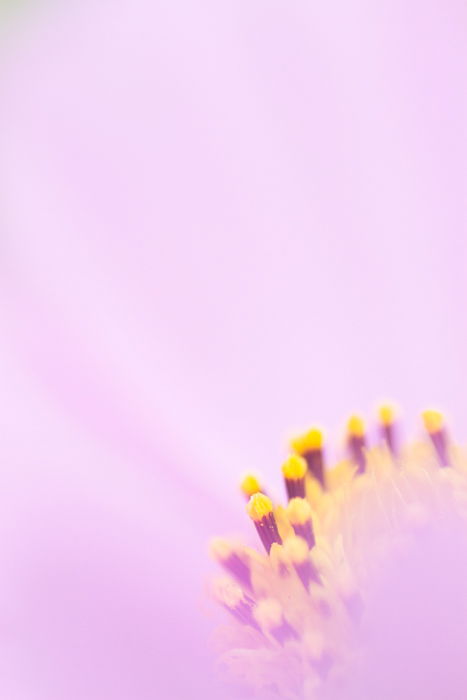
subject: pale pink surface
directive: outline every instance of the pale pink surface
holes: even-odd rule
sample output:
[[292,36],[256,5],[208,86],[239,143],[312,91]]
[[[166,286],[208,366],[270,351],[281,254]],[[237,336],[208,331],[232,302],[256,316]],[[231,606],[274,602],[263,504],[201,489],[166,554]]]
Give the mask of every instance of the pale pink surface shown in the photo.
[[[206,637],[208,625],[197,607],[205,564],[203,543],[209,531],[244,527],[244,516],[233,492],[238,471],[255,466],[274,479],[285,429],[317,419],[335,428],[350,409],[368,409],[381,394],[396,397],[411,416],[429,401],[448,409],[455,429],[465,437],[466,353],[465,89],[465,7],[462,2],[222,3],[157,3],[139,0],[46,7],[10,33],[0,121],[2,216],[2,333],[4,337],[5,431],[14,436],[1,444],[9,481],[11,522],[20,521],[5,550],[18,581],[10,605],[18,665],[30,655],[41,669],[11,670],[11,698],[51,697],[47,684],[81,679],[86,697],[150,697],[176,677],[175,697],[186,697],[180,670]],[[115,625],[130,623],[133,598],[140,607],[135,613],[136,641],[117,647]],[[82,581],[68,574],[80,561],[91,574]],[[84,671],[108,645],[110,661]],[[76,520],[81,524],[74,544],[65,536]],[[55,621],[40,644],[38,636],[51,615]],[[52,661],[57,646],[63,656],[59,674]],[[37,585],[33,580],[42,550],[45,557]],[[21,494],[30,482],[44,487],[29,490],[26,504]],[[50,660],[42,665],[36,647]],[[69,596],[80,599],[76,613]],[[208,681],[200,674],[198,692]],[[173,669],[167,662],[180,652]]]
[[464,653],[467,641],[467,606],[464,593],[467,582],[467,566],[462,553],[467,545],[465,531],[460,531],[458,523],[446,523],[436,532],[425,532],[402,556],[387,560],[383,568],[380,584],[369,599],[362,634],[366,644],[365,664],[354,672],[345,692],[330,693],[330,697],[341,700],[359,700],[376,697],[380,700],[410,700],[422,698],[462,700],[466,695],[467,675]]

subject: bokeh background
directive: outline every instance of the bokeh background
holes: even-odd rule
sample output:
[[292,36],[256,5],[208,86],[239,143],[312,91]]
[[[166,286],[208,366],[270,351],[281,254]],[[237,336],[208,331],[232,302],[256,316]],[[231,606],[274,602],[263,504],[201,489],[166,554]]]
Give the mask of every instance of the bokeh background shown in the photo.
[[288,429],[319,420],[334,438],[349,410],[370,411],[379,397],[393,397],[405,408],[407,434],[416,434],[419,409],[430,403],[445,409],[461,442],[466,436],[467,271],[466,200],[466,5],[460,0],[277,2],[107,0],[10,2],[1,11],[0,162],[1,226],[0,291],[2,417],[0,495],[0,689],[9,700],[115,700],[228,696],[213,671],[209,637],[215,622],[202,589],[211,571],[205,544],[209,535],[248,527],[236,489],[238,473],[254,467],[274,481]]

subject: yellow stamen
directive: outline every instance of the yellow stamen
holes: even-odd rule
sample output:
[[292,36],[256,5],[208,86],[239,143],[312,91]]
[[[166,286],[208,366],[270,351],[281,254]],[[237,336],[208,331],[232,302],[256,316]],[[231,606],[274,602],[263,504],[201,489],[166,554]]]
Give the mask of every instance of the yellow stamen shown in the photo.
[[365,425],[363,419],[358,415],[353,415],[348,419],[347,426],[347,430],[350,436],[355,437],[363,437],[365,434]]
[[295,480],[303,479],[306,474],[307,470],[307,464],[305,460],[301,457],[297,455],[291,455],[283,465],[282,470],[283,474],[286,479]]
[[288,571],[288,565],[289,561],[285,553],[283,545],[277,543],[273,543],[271,547],[270,554],[270,561],[273,568],[279,575],[283,576],[287,575]]
[[286,511],[288,519],[292,526],[297,525],[305,525],[311,518],[311,508],[307,500],[303,498],[292,498],[289,502]]
[[301,455],[311,451],[322,449],[324,440],[323,431],[317,427],[312,427],[306,432],[293,438],[290,442],[290,445],[293,451]]
[[384,404],[379,407],[378,411],[378,415],[380,423],[385,426],[390,426],[395,422],[396,412],[394,406],[388,404]]
[[261,487],[260,483],[258,479],[255,475],[251,474],[246,474],[241,482],[240,487],[245,496],[250,497],[256,493],[261,492]]
[[422,416],[425,428],[430,434],[438,432],[442,430],[444,423],[444,418],[442,413],[436,410],[430,409],[423,411]]
[[258,522],[269,515],[273,512],[273,508],[271,500],[265,495],[261,493],[257,493],[252,495],[247,505],[247,512],[251,519]]
[[296,536],[291,536],[284,542],[284,551],[294,565],[299,565],[305,563],[309,558],[309,549],[307,543],[302,537]]
[[[373,408],[375,442],[371,441],[361,416],[355,414],[349,419],[344,437],[345,460],[327,471],[320,439],[306,439],[312,431],[292,441],[291,455],[281,467],[288,504],[281,506],[261,491],[259,479],[250,474],[245,475],[241,486],[253,526],[266,553],[220,539],[212,541],[211,552],[237,585],[231,583],[220,586],[216,596],[237,622],[222,642],[222,664],[243,684],[252,684],[255,690],[270,688],[277,696],[295,698],[330,695],[336,686],[345,694],[348,675],[351,688],[354,684],[354,661],[365,663],[366,648],[361,646],[360,621],[364,610],[371,612],[371,602],[366,596],[379,581],[382,558],[399,565],[400,545],[409,540],[417,552],[417,534],[433,529],[449,512],[449,522],[457,532],[467,517],[467,456],[450,440],[451,426],[439,411],[430,410],[423,412],[424,440],[407,449],[399,449],[401,413],[397,405],[382,402]],[[405,571],[400,566],[397,571],[403,578]],[[410,560],[411,551],[402,552]]]

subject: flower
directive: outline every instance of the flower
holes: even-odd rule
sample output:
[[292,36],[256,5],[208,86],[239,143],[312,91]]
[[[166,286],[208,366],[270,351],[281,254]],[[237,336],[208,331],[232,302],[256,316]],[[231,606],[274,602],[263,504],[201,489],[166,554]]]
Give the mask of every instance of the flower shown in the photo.
[[[381,384],[398,394],[410,410],[433,396],[452,407],[454,420],[461,421],[467,387],[464,363],[466,344],[465,206],[460,188],[465,165],[463,102],[465,6],[436,1],[408,7],[406,2],[360,3],[309,3],[155,2],[151,0],[41,2],[23,4],[16,22],[3,28],[0,126],[2,401],[2,511],[6,519],[0,550],[9,623],[0,637],[0,655],[11,668],[0,679],[0,695],[16,700],[104,698],[207,697],[210,665],[203,666],[205,630],[197,606],[204,573],[203,546],[209,532],[236,515],[229,483],[242,463],[268,463],[276,448],[270,438],[289,420],[303,422],[313,400],[327,422],[340,415],[355,392],[366,403]],[[37,560],[44,549],[52,553],[41,565],[44,580],[62,582],[62,598],[53,586],[37,587]]]
[[[368,682],[368,620],[374,616],[374,593],[391,574],[391,565],[397,565],[399,578],[406,574],[409,581],[415,551],[426,551],[425,564],[430,561],[431,540],[448,526],[467,535],[467,457],[450,440],[440,411],[426,410],[422,416],[430,440],[399,446],[396,414],[392,406],[384,405],[379,412],[379,441],[370,447],[362,417],[353,415],[347,423],[347,457],[331,468],[323,471],[324,455],[322,433],[315,428],[291,441],[292,453],[282,467],[289,504],[285,506],[275,503],[252,477],[242,482],[242,490],[248,496],[247,511],[266,553],[221,539],[214,540],[210,551],[230,576],[215,581],[213,592],[219,603],[231,614],[231,624],[220,632],[221,664],[230,678],[263,697],[298,698],[348,698],[359,672]],[[458,566],[445,574],[448,578],[459,577]],[[424,619],[430,620],[434,613],[427,602]],[[410,654],[410,665],[416,660],[421,644]],[[435,585],[436,573],[430,572],[429,580],[421,584]],[[379,630],[382,636],[388,635],[389,624]],[[439,567],[443,559],[436,550],[436,561]],[[404,674],[410,679],[412,671],[407,667]],[[251,485],[257,484],[257,491],[251,495]],[[390,653],[386,670],[395,654]],[[442,678],[447,668],[439,668]]]

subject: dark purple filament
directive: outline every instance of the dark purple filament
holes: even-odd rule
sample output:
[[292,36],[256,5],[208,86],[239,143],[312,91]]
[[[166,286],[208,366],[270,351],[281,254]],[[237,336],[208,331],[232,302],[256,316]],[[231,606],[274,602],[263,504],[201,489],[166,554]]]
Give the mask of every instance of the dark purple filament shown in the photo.
[[305,498],[305,477],[297,479],[291,479],[285,478],[285,482],[288,498],[290,500],[296,497]]
[[282,544],[282,540],[279,534],[276,521],[273,513],[272,512],[267,515],[262,517],[259,521],[255,520],[255,526],[262,542],[267,552],[269,553],[272,545],[274,543]]
[[293,528],[296,535],[302,537],[307,543],[310,549],[314,547],[315,543],[315,538],[314,534],[311,520],[308,521],[302,524],[294,524]]
[[397,430],[395,425],[393,423],[389,424],[385,424],[381,425],[380,430],[381,437],[382,441],[386,444],[390,452],[393,456],[397,456],[398,452],[397,443]]
[[430,436],[438,458],[440,466],[444,467],[449,466],[448,449],[448,441],[446,431],[443,429],[438,430],[438,431],[430,433]]
[[350,453],[351,459],[356,463],[357,467],[357,473],[361,474],[365,472],[366,468],[365,447],[366,445],[364,436],[351,435],[348,439],[348,445]]
[[309,586],[312,581],[319,582],[319,577],[316,570],[311,561],[307,559],[306,561],[296,564],[295,565],[295,569],[300,579],[307,591]]
[[233,552],[227,558],[222,561],[222,564],[226,570],[233,575],[242,586],[252,591],[251,573],[250,568],[246,562],[237,554]]
[[324,457],[322,449],[315,449],[305,452],[303,456],[307,463],[309,473],[319,481],[323,487],[325,487],[324,468]]
[[244,598],[238,602],[235,606],[231,607],[227,605],[223,606],[239,621],[254,628],[259,630],[259,627],[254,618],[253,611],[255,604],[254,600],[247,596],[244,596]]

